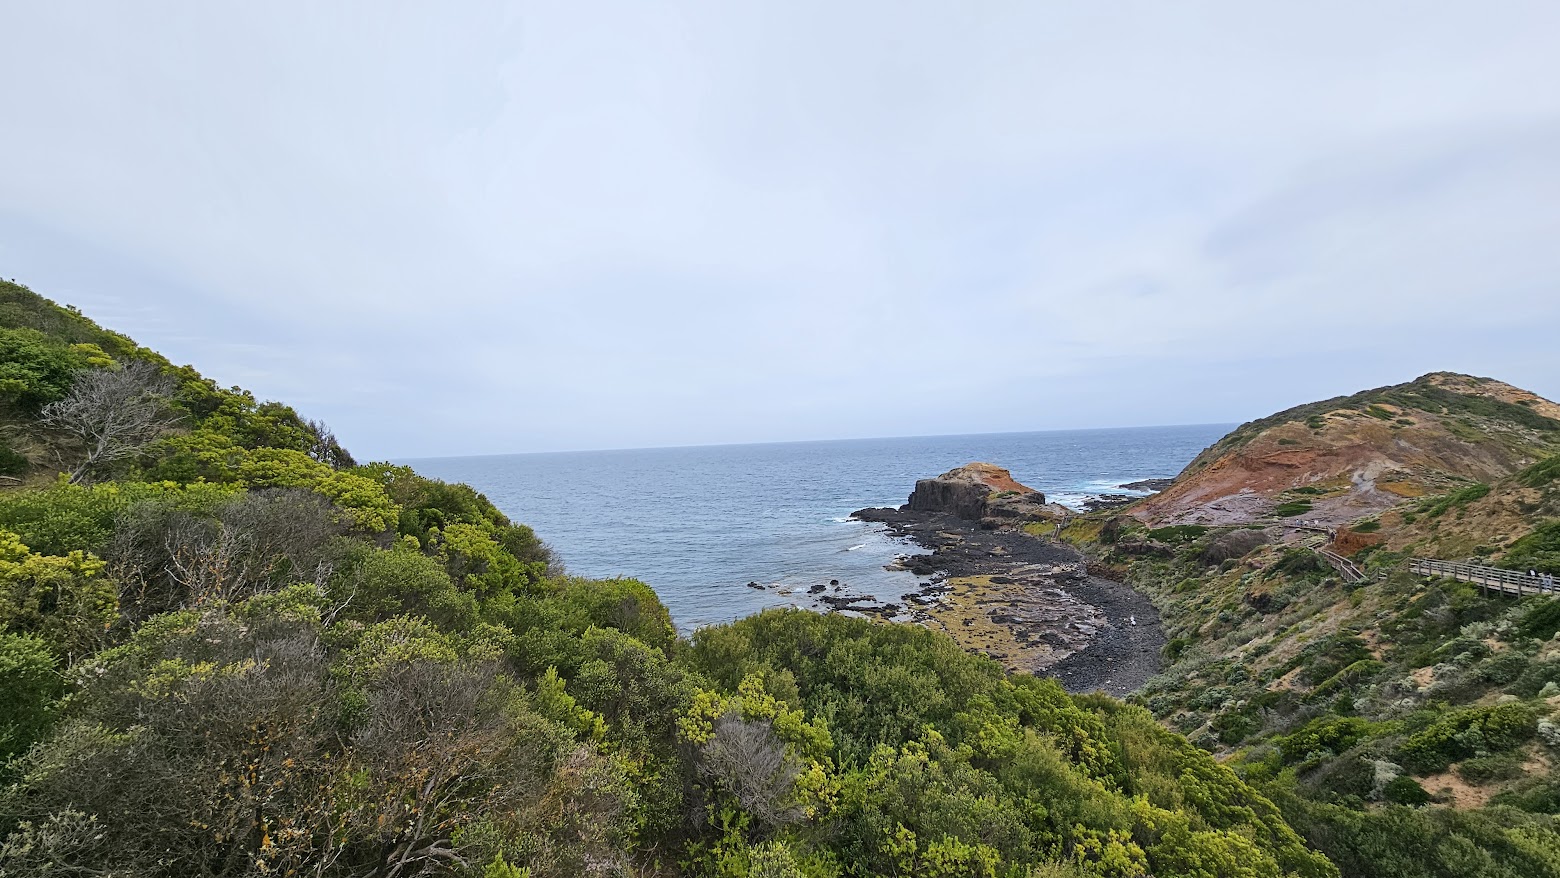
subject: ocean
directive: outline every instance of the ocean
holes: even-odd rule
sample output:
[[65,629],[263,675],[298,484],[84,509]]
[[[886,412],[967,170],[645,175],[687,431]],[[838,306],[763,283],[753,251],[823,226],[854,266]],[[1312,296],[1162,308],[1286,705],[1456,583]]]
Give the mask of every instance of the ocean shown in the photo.
[[1123,492],[1120,483],[1175,476],[1191,459],[1230,430],[1233,425],[1177,426],[435,458],[402,461],[427,476],[471,484],[514,520],[530,525],[561,557],[571,574],[595,578],[630,576],[654,586],[681,631],[746,616],[769,606],[813,606],[808,587],[838,579],[846,592],[895,602],[919,585],[916,575],[883,568],[917,548],[888,534],[881,525],[852,521],[847,516],[862,507],[903,505],[916,482],[973,461],[996,463],[1053,501],[1075,506],[1092,495]]

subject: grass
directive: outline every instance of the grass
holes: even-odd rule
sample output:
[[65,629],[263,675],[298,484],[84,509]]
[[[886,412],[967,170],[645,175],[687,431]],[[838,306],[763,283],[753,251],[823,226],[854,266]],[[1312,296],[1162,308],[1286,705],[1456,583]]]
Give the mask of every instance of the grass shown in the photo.
[[1421,504],[1418,511],[1432,518],[1437,517],[1454,508],[1465,506],[1489,494],[1491,489],[1488,484],[1476,483],[1447,494],[1431,499]]
[[1540,461],[1522,471],[1516,476],[1516,480],[1522,485],[1532,488],[1541,488],[1560,480],[1560,454]]
[[1148,538],[1164,542],[1187,542],[1198,538],[1208,533],[1208,528],[1200,525],[1175,525],[1148,530]]
[[1293,517],[1311,511],[1313,507],[1309,500],[1300,500],[1283,503],[1277,506],[1274,511],[1274,515],[1278,517]]

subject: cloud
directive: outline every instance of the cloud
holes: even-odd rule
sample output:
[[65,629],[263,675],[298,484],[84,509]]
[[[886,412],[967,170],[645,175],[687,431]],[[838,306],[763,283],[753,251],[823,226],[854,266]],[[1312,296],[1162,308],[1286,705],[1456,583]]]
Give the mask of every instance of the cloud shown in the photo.
[[1494,3],[1471,9],[1320,3],[1288,10],[1234,3],[877,4],[464,4],[448,7],[284,3],[245,7],[107,3],[21,6],[0,14],[10,44],[0,63],[0,269],[174,356],[327,419],[363,457],[1226,420],[1445,367],[1484,372],[1560,397],[1560,358],[1532,327],[1556,324],[1560,171],[1560,63],[1546,45],[1560,18],[1551,3]]

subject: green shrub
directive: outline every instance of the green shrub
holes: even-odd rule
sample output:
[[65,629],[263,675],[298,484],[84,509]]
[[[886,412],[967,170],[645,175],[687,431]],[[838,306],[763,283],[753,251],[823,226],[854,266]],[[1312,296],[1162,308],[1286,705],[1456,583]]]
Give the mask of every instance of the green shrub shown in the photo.
[[1285,551],[1279,561],[1270,568],[1266,575],[1272,576],[1285,575],[1299,577],[1312,576],[1331,573],[1332,568],[1315,552],[1305,548],[1293,548]]
[[1476,667],[1475,672],[1480,680],[1497,685],[1509,684],[1519,679],[1528,666],[1529,657],[1514,649],[1508,649],[1487,658]]
[[0,475],[18,476],[26,472],[30,465],[30,461],[25,456],[6,445],[0,445]]
[[63,555],[76,550],[102,555],[106,551],[120,515],[138,502],[155,502],[182,511],[207,513],[238,494],[232,487],[200,484],[183,487],[158,484],[122,484],[106,483],[92,486],[66,485],[39,490],[16,490],[0,494],[0,528],[14,532],[33,550],[42,554]]
[[1316,687],[1314,695],[1319,697],[1328,695],[1342,689],[1346,695],[1356,686],[1375,676],[1385,667],[1383,663],[1371,658],[1363,658],[1353,662],[1326,679]]
[[0,767],[12,757],[26,751],[42,734],[52,720],[55,701],[64,692],[63,679],[55,666],[55,658],[46,642],[34,636],[5,633],[0,633]]
[[1373,725],[1366,720],[1356,717],[1327,716],[1312,720],[1295,732],[1276,738],[1275,743],[1283,757],[1284,764],[1293,764],[1304,760],[1313,754],[1321,752],[1341,753],[1372,734]]
[[1418,782],[1405,775],[1400,775],[1388,783],[1383,790],[1383,796],[1389,803],[1408,806],[1419,806],[1430,802],[1430,796]]
[[1560,454],[1543,459],[1522,471],[1515,477],[1519,483],[1532,488],[1541,488],[1560,480]]
[[1278,505],[1274,511],[1274,515],[1278,517],[1293,517],[1303,514],[1312,510],[1312,505],[1310,501],[1305,500],[1286,502]]
[[1173,543],[1186,542],[1196,539],[1208,533],[1208,528],[1200,525],[1175,525],[1148,530],[1147,534],[1150,539]]
[[1262,723],[1260,719],[1252,710],[1242,710],[1224,713],[1215,717],[1211,724],[1221,743],[1227,746],[1232,746],[1244,740],[1261,729]]
[[1456,771],[1460,778],[1474,784],[1482,784],[1512,779],[1521,776],[1523,772],[1523,759],[1519,754],[1507,753],[1473,758],[1458,764]]
[[1548,659],[1550,660],[1530,662],[1518,678],[1506,688],[1506,692],[1522,697],[1531,697],[1537,695],[1547,682],[1560,681],[1560,659]]
[[1560,575],[1560,519],[1553,519],[1544,523],[1525,536],[1515,542],[1500,563],[1501,567],[1520,570],[1531,569]]
[[1537,731],[1537,718],[1531,707],[1521,703],[1511,703],[1493,706],[1463,709],[1447,714],[1428,727],[1410,736],[1399,750],[1400,761],[1409,769],[1421,774],[1437,773],[1453,763],[1476,756],[1481,752],[1497,753],[1509,750],[1531,738]]
[[1351,528],[1354,532],[1365,534],[1378,532],[1381,527],[1379,520],[1371,519],[1352,525]]
[[1560,813],[1560,775],[1552,774],[1533,777],[1498,794],[1491,799],[1491,804],[1514,807],[1531,813],[1549,815]]
[[34,414],[47,404],[64,397],[73,383],[75,372],[86,365],[84,359],[67,345],[29,328],[0,328],[0,400],[7,399],[24,413]]
[[[1279,802],[1286,816],[1315,848],[1326,854],[1348,878],[1555,878],[1560,874],[1553,852],[1559,839],[1550,818],[1502,809],[1421,808],[1393,805],[1368,811],[1342,805],[1303,801],[1294,795],[1279,793]],[[1420,800],[1406,784],[1399,784],[1394,795]]]

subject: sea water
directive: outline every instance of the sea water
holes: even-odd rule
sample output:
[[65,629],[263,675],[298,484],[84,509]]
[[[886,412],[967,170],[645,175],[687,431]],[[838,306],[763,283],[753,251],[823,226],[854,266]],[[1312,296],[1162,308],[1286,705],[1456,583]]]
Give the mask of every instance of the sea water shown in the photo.
[[851,511],[870,506],[899,506],[917,481],[976,460],[1008,468],[1016,478],[1056,502],[1075,506],[1092,495],[1133,493],[1117,487],[1129,481],[1175,476],[1196,454],[1226,433],[1232,425],[1179,426],[483,456],[403,461],[427,476],[471,484],[514,520],[530,525],[559,554],[571,574],[596,578],[623,576],[641,579],[655,588],[681,630],[726,621],[779,605],[813,606],[809,588],[838,579],[844,592],[895,602],[922,583],[911,573],[884,568],[916,548],[877,525],[849,520]]

